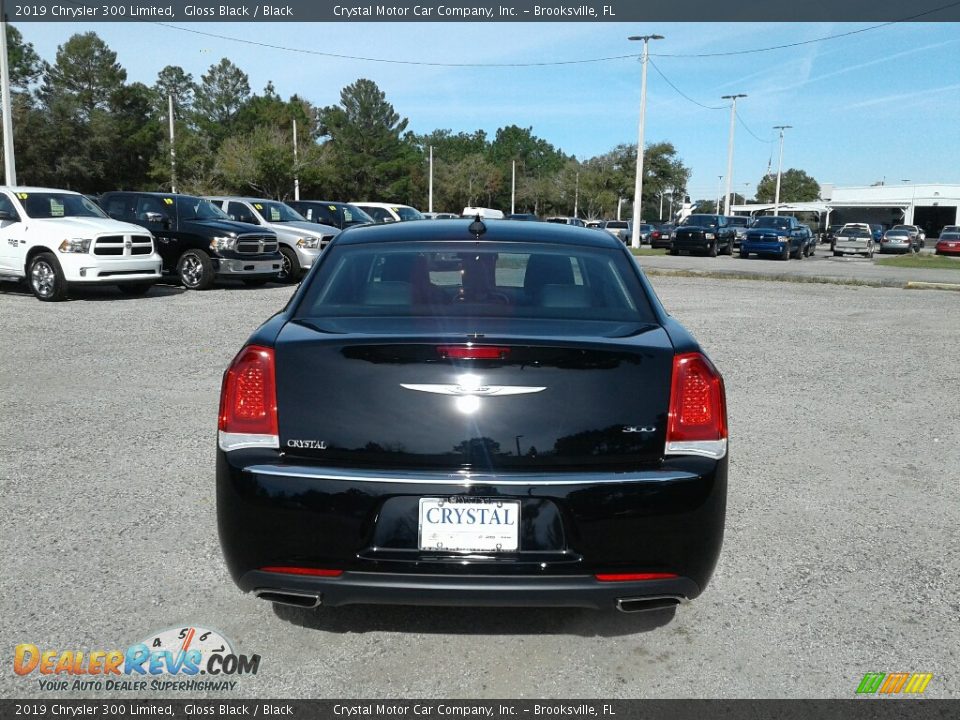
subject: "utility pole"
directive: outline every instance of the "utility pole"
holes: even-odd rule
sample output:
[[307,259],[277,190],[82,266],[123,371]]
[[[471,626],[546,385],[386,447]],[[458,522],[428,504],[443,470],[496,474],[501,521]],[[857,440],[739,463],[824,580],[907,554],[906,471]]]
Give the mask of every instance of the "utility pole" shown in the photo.
[[726,188],[724,206],[724,215],[729,215],[733,168],[734,146],[734,136],[737,99],[747,97],[746,93],[722,96],[721,99],[728,99],[732,100],[731,107],[730,128],[729,132],[727,174],[726,177]]
[[12,108],[9,85],[9,72],[7,42],[6,32],[7,28],[5,8],[0,0],[0,83],[3,89],[0,93],[3,133],[4,148],[5,182],[6,186],[15,186],[17,182],[16,178],[15,155],[13,137]]
[[429,148],[429,182],[428,205],[428,212],[433,212],[433,147],[432,144]]
[[297,130],[297,125],[296,118],[293,118],[293,146],[294,168],[294,197],[295,201],[300,201],[300,196],[299,177],[297,164],[298,164]]
[[649,53],[649,40],[665,39],[662,35],[629,36],[629,41],[643,41],[641,95],[638,133],[637,156],[631,244],[632,248],[640,248],[640,226],[642,219],[642,194],[643,172],[645,116],[647,69]]
[[780,195],[783,158],[784,130],[793,128],[787,124],[781,126],[774,126],[774,129],[779,129],[779,155],[777,179],[776,183],[774,216],[779,215]]
[[579,186],[579,172],[576,173],[575,188],[575,196],[574,213],[574,217],[578,217],[578,208]]
[[171,193],[177,193],[176,164],[175,137],[174,108],[172,93],[168,93],[168,116],[169,130],[170,152],[171,176]]
[[512,174],[511,197],[511,214],[515,214],[515,197],[516,175],[516,162],[514,159],[512,162]]
[[722,189],[722,181],[724,176],[720,175],[718,178],[718,191],[716,205],[716,214],[720,215],[720,209]]

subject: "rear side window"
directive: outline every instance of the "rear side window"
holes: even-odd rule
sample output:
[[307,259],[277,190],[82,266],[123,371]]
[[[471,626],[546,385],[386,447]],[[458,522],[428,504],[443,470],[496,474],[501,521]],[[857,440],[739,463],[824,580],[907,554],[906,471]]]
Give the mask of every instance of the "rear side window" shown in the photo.
[[297,317],[482,317],[574,319],[634,322],[652,322],[656,319],[632,261],[619,249],[510,243],[484,243],[465,246],[459,243],[386,243],[382,244],[332,246],[316,274],[311,275],[304,299],[297,310]]

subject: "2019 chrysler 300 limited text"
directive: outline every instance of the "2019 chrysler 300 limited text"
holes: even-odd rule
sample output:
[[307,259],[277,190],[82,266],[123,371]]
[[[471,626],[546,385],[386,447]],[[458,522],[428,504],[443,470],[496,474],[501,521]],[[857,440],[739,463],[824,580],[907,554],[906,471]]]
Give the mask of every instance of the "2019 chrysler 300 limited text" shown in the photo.
[[220,538],[229,570],[240,588],[268,600],[307,607],[356,603],[575,606],[628,611],[672,607],[703,592],[716,564],[724,528],[728,458],[725,395],[721,376],[688,332],[666,313],[628,250],[610,234],[546,223],[483,223],[479,218],[350,228],[335,239],[285,307],[254,333],[224,374],[219,421],[217,498]]

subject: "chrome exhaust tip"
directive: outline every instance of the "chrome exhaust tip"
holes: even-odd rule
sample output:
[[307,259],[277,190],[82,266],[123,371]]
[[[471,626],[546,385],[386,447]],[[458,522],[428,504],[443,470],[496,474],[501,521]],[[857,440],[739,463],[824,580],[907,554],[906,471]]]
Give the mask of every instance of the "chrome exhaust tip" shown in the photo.
[[284,605],[307,609],[318,607],[321,603],[321,597],[315,594],[265,589],[266,590],[258,590],[254,593],[257,598]]
[[619,611],[625,613],[631,613],[651,611],[660,611],[677,608],[685,599],[677,596],[656,596],[654,597],[620,598],[616,601],[616,606]]

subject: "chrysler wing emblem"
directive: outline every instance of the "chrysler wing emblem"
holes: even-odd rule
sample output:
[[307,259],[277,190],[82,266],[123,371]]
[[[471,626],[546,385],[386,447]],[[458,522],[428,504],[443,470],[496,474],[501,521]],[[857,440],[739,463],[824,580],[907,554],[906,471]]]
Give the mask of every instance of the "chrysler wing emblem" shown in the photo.
[[544,391],[547,387],[517,386],[483,385],[476,386],[452,384],[408,384],[402,383],[401,387],[415,391],[454,396],[500,396],[528,394]]

